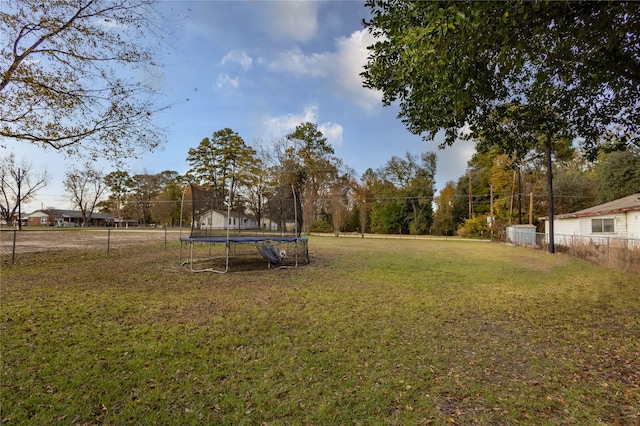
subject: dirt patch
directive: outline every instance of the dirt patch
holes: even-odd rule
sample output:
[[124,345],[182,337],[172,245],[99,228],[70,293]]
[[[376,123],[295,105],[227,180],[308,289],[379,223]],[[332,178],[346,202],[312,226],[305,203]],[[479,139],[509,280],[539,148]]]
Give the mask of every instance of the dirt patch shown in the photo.
[[65,249],[97,249],[102,248],[106,249],[123,247],[133,245],[146,244],[152,242],[173,242],[179,240],[179,232],[175,231],[155,230],[121,230],[117,229],[59,230],[27,230],[15,232],[11,230],[3,230],[0,234],[0,254],[42,252]]

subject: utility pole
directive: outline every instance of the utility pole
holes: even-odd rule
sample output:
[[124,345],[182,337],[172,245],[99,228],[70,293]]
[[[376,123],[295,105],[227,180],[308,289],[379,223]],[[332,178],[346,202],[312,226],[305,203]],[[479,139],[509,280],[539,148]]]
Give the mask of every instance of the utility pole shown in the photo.
[[490,224],[491,240],[493,240],[493,235],[494,231],[493,224],[494,226],[494,221],[493,194],[493,186],[491,183],[490,188]]
[[472,219],[473,215],[472,200],[472,186],[471,171],[469,171],[469,199],[468,218],[471,219]]
[[19,167],[17,170],[17,187],[18,185],[17,191],[18,213],[18,230],[22,230],[21,215],[21,182],[22,178],[21,174],[21,170]]
[[517,171],[518,179],[518,212],[519,210],[518,217],[518,223],[522,225],[522,184],[521,171],[519,166]]
[[533,225],[533,192],[530,192],[529,197],[530,198],[529,203],[529,225]]

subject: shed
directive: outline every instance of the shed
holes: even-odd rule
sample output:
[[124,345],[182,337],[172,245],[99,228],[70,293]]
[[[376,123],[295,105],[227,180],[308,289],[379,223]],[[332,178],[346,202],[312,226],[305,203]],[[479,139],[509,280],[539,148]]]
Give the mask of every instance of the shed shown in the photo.
[[536,226],[532,225],[508,225],[506,229],[506,235],[507,243],[518,245],[531,246],[536,246]]

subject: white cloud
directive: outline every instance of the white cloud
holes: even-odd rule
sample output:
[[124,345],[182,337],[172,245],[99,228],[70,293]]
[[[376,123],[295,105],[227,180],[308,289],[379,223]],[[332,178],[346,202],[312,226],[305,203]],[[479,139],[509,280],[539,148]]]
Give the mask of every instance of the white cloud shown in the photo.
[[218,89],[230,89],[234,90],[239,88],[239,77],[232,78],[227,74],[220,74],[217,78],[215,86]]
[[306,42],[312,39],[316,36],[318,29],[317,13],[318,3],[307,1],[278,1],[276,2],[267,2],[268,7],[267,14],[267,20],[271,33],[279,38],[302,42]]
[[276,60],[272,61],[269,65],[269,69],[273,71],[291,73],[297,75],[316,77],[321,77],[325,76],[331,62],[331,54],[327,53],[319,53],[310,55],[306,55],[297,47],[279,54]]
[[239,50],[231,50],[223,57],[221,61],[221,65],[229,65],[238,64],[245,72],[252,68],[253,61],[254,60],[243,51]]
[[266,117],[263,121],[264,132],[268,138],[278,138],[283,137],[287,134],[295,130],[295,127],[304,122],[310,122],[314,123],[317,121],[318,113],[318,109],[317,105],[312,105],[306,107],[301,113],[295,114],[287,114],[275,117]]
[[289,114],[273,117],[267,117],[263,119],[262,126],[266,138],[273,139],[282,138],[287,134],[293,132],[297,126],[303,123],[308,122],[314,123],[327,139],[332,146],[341,146],[343,141],[343,128],[340,124],[328,122],[322,123],[318,123],[318,105],[308,105],[302,112],[295,114]]
[[327,139],[329,144],[334,147],[338,147],[342,146],[343,142],[343,129],[342,125],[335,123],[328,122],[318,125],[318,129]]
[[268,66],[271,71],[290,73],[300,76],[330,79],[335,92],[346,97],[367,112],[380,104],[382,96],[380,92],[364,88],[360,74],[364,69],[368,54],[367,46],[373,44],[374,38],[365,30],[353,32],[349,37],[340,38],[336,42],[336,50],[332,52],[313,53],[307,56],[298,46],[281,54],[273,61]]
[[381,104],[382,94],[378,91],[374,91],[363,87],[360,73],[364,71],[364,67],[367,61],[368,51],[366,47],[374,43],[374,37],[366,30],[354,31],[348,38],[340,38],[336,44],[337,49],[335,63],[333,67],[332,80],[342,92],[347,94],[355,103],[365,110],[369,110]]

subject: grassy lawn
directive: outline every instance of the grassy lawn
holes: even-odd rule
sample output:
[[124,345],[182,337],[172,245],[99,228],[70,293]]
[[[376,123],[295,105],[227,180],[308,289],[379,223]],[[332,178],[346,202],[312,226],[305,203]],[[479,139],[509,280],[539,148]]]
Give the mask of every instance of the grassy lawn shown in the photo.
[[165,249],[163,244],[133,247],[105,256],[104,251],[60,256],[36,263],[3,268],[1,290],[1,419],[3,424],[199,425],[204,424],[253,425],[441,424],[478,425],[640,424],[640,279],[558,254],[477,242],[314,237],[309,242],[312,263],[297,269],[270,271],[262,265],[249,272],[192,274],[178,264],[178,245]]

